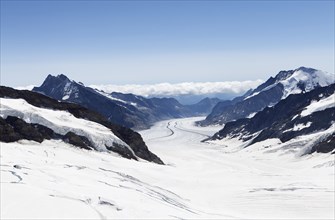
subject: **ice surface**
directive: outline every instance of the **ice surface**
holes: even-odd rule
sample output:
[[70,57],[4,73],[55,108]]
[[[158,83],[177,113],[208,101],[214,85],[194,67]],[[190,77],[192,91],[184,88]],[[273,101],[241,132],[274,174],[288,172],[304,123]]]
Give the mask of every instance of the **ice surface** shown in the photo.
[[[217,144],[199,142],[218,131],[221,127],[195,127],[193,123],[204,118],[187,118],[160,122],[150,129],[141,132],[150,149],[162,158],[168,165],[164,166],[142,161],[127,160],[106,152],[99,152],[82,150],[57,141],[46,141],[41,144],[25,141],[17,143],[1,143],[1,219],[32,219],[174,219],[334,219],[334,155],[326,154],[315,154],[299,157],[288,149],[282,149],[283,145],[279,140],[273,139],[233,152],[231,148],[239,148],[233,142]],[[316,137],[311,136],[304,140],[309,141]]]

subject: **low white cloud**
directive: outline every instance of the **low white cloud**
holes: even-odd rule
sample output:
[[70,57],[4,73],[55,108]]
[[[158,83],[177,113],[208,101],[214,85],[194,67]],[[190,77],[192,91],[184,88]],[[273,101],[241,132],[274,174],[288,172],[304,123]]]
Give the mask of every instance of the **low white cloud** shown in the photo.
[[217,82],[188,82],[172,84],[170,83],[148,84],[144,85],[133,84],[121,85],[91,85],[90,87],[105,91],[109,93],[113,92],[130,93],[146,97],[153,96],[167,96],[190,95],[199,95],[222,94],[239,94],[243,93],[252,88],[256,87],[264,81],[261,80],[257,80],[253,81],[239,81]]

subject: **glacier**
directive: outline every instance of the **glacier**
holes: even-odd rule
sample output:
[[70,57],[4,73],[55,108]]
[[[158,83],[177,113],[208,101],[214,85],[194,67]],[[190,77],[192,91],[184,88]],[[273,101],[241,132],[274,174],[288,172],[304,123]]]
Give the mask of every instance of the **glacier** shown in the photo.
[[334,202],[334,154],[311,154],[298,157],[296,153],[282,147],[278,139],[271,139],[240,149],[238,143],[224,143],[220,144],[200,142],[205,138],[214,134],[220,128],[215,126],[203,127],[194,126],[194,122],[204,118],[184,118],[158,122],[151,129],[140,131],[149,147],[157,153],[168,164],[164,166],[144,161],[126,160],[115,154],[107,152],[87,151],[56,140],[47,140],[41,143],[23,140],[13,143],[1,143],[1,219],[44,219],[48,218],[63,219],[130,219],[251,219],[334,219]]

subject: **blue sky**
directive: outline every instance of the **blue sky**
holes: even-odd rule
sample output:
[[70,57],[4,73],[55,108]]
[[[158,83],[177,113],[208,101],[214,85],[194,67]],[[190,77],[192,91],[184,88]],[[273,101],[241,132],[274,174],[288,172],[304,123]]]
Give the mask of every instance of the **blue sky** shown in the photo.
[[165,82],[175,83],[194,81],[192,82],[246,80],[265,79],[283,69],[293,69],[303,65],[334,73],[334,1],[181,1],[5,1],[1,1],[1,84],[11,86],[40,84],[47,75],[63,73],[76,80],[89,84],[145,84]]

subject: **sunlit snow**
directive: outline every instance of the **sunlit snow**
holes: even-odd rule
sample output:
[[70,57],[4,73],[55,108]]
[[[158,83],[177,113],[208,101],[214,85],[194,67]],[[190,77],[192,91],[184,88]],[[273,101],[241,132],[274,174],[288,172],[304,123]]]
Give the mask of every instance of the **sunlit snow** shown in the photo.
[[275,138],[232,153],[229,149],[237,146],[199,142],[205,138],[214,134],[220,127],[195,127],[192,123],[203,118],[187,118],[160,122],[150,129],[141,132],[150,150],[160,156],[167,165],[159,165],[143,161],[128,160],[107,152],[88,151],[76,148],[58,141],[45,141],[41,144],[25,141],[17,143],[1,143],[1,218],[42,219],[50,218],[57,219],[118,219],[122,218],[143,219],[183,219],[187,218],[206,219],[232,219],[237,218],[252,219],[294,219],[334,219],[334,155],[326,154],[314,154],[301,157],[289,151],[278,148],[281,143]]
[[322,87],[327,86],[333,83],[335,83],[335,75],[330,73],[325,72],[318,70],[312,73],[303,71],[304,70],[296,70],[291,76],[285,79],[282,79],[272,84],[258,92],[253,93],[244,99],[248,99],[259,94],[260,93],[268,90],[274,87],[279,83],[283,85],[283,94],[282,99],[284,99],[290,95],[291,94],[298,94],[302,92],[302,90],[299,86],[299,84],[303,82],[305,89],[304,87],[305,92],[311,91],[312,90],[317,87],[321,86]]
[[98,150],[105,151],[107,146],[112,147],[115,143],[119,145],[123,146],[127,148],[132,152],[131,148],[125,143],[113,134],[110,129],[99,124],[94,122],[74,117],[71,113],[65,111],[61,111],[41,108],[31,105],[22,99],[10,99],[0,98],[1,105],[0,110],[0,116],[4,118],[8,116],[13,116],[18,117],[22,119],[28,123],[37,123],[45,126],[50,128],[59,134],[64,135],[68,132],[73,132],[79,135],[86,136],[94,146]]
[[324,98],[318,101],[312,101],[310,105],[305,108],[301,113],[300,115],[304,117],[305,116],[312,114],[314,112],[320,111],[324,110],[328,108],[335,107],[335,94],[333,94],[325,98]]

